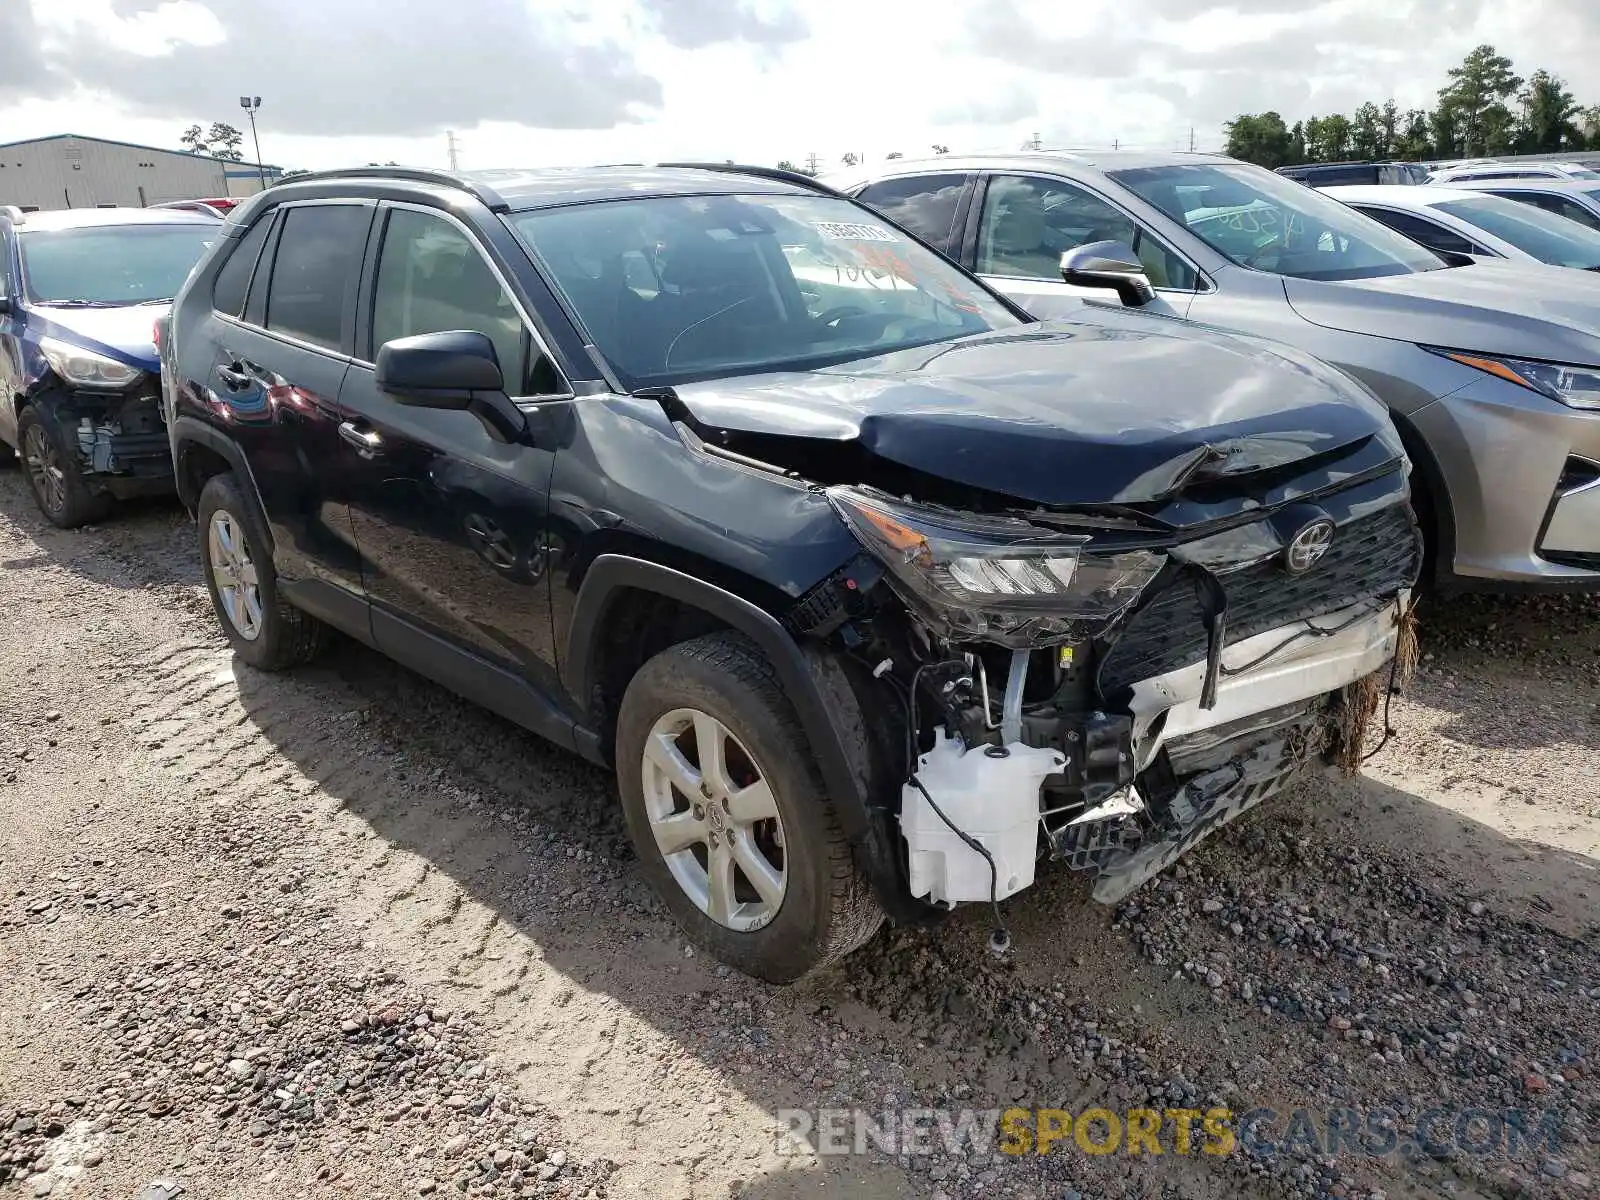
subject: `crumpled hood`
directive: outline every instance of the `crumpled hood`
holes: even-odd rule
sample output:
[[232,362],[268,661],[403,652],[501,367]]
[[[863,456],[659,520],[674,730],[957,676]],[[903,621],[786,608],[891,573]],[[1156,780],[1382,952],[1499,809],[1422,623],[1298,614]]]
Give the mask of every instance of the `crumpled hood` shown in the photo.
[[1533,263],[1481,262],[1468,266],[1361,280],[1329,282],[1285,278],[1286,297],[1296,313],[1311,323],[1348,332],[1497,355],[1600,365],[1600,273]]
[[50,336],[103,355],[123,364],[159,374],[160,365],[153,337],[155,321],[170,310],[170,304],[148,304],[110,308],[70,308],[42,306],[32,308],[28,315],[28,329],[37,335]]
[[904,351],[813,372],[776,374],[682,385],[675,392],[702,430],[857,443],[881,459],[968,486],[1047,506],[1150,502],[1167,498],[1185,482],[1283,466],[1379,436],[1400,452],[1385,410],[1361,385],[1315,360],[1255,340],[1152,317],[1108,311],[1087,322],[1052,322]]

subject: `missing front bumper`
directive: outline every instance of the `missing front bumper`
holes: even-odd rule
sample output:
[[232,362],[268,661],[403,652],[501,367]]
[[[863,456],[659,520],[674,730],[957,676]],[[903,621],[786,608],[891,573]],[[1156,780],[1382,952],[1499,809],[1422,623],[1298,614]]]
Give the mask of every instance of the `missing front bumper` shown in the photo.
[[[902,828],[911,860],[912,894],[946,904],[1001,898],[1032,883],[1032,869],[1015,867],[1041,835],[1054,856],[1072,868],[1095,873],[1094,898],[1115,904],[1214,832],[1278,792],[1315,764],[1352,760],[1349,742],[1357,747],[1398,647],[1410,636],[1408,592],[1396,600],[1376,609],[1369,604],[1286,626],[1241,641],[1224,650],[1215,704],[1202,708],[1206,664],[1194,664],[1136,684],[1128,715],[1093,713],[1089,724],[1066,731],[1079,762],[1068,775],[1068,754],[1016,742],[962,751],[952,740],[922,759],[902,799]],[[1120,730],[1099,786],[1087,786],[1088,732]]]

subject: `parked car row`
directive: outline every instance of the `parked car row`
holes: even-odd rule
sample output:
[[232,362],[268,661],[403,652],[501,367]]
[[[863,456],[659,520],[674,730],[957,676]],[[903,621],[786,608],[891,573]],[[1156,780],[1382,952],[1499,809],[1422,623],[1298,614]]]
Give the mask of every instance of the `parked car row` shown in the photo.
[[787,983],[863,944],[883,920],[928,921],[965,902],[992,907],[997,949],[1007,943],[1001,901],[1031,886],[1045,858],[1089,874],[1098,900],[1123,898],[1208,835],[1322,763],[1356,768],[1377,703],[1415,655],[1410,604],[1421,574],[1440,586],[1594,586],[1600,579],[1600,431],[1587,372],[1552,363],[1600,362],[1600,341],[1553,282],[1585,274],[1440,257],[1347,206],[1268,172],[1215,158],[1122,156],[1104,162],[1037,156],[907,162],[836,188],[779,170],[686,164],[472,174],[375,167],[306,176],[232,209],[159,324],[162,415],[177,492],[197,520],[199,561],[222,628],[240,661],[270,671],[308,661],[337,629],[617,774],[624,816],[644,870],[690,937],[728,963]]
[[1276,168],[1278,173],[1313,187],[1352,185],[1438,185],[1451,187],[1470,182],[1495,183],[1520,180],[1571,182],[1600,181],[1600,172],[1578,163],[1547,161],[1525,161],[1509,162],[1481,159],[1437,164],[1430,168],[1419,163],[1363,160],[1298,164]]

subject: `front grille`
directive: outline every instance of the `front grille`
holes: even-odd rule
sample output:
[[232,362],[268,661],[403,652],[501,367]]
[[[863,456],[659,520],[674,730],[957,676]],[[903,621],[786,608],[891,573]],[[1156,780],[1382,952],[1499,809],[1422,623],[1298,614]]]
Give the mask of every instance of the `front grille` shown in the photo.
[[[1420,543],[1409,509],[1398,504],[1343,526],[1328,552],[1312,570],[1297,576],[1284,571],[1278,557],[1220,578],[1228,594],[1227,641],[1230,645],[1259,633],[1337,610],[1367,597],[1389,594],[1414,582],[1419,567]],[[1207,644],[1202,612],[1190,583],[1181,579],[1173,583],[1132,617],[1101,667],[1101,684],[1107,692],[1205,660]]]

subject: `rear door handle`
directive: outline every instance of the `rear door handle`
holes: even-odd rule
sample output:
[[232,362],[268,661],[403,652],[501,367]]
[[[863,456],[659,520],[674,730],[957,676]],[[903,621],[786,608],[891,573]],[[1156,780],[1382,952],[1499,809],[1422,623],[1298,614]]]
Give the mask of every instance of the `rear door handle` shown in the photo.
[[348,443],[369,456],[381,452],[382,440],[379,434],[374,431],[361,429],[353,423],[348,421],[340,424],[338,430],[340,437]]
[[234,391],[241,391],[246,390],[254,386],[254,380],[240,363],[236,363],[225,365],[219,365],[216,369],[216,373],[228,389]]

